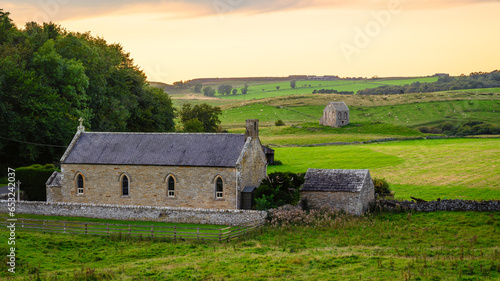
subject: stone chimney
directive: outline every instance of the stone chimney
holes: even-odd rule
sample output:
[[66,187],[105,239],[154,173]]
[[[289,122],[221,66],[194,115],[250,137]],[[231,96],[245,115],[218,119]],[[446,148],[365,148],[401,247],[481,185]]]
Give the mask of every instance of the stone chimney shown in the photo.
[[247,119],[246,122],[245,140],[249,137],[255,138],[259,138],[259,131],[258,126],[259,120],[257,119]]

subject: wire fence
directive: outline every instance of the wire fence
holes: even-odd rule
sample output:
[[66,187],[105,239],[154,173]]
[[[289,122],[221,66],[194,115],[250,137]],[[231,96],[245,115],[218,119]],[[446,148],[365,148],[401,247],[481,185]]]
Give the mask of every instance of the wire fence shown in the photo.
[[[142,225],[132,224],[119,224],[90,222],[68,221],[33,219],[26,219],[22,218],[16,220],[16,230],[39,231],[46,233],[79,234],[82,235],[100,235],[126,237],[159,238],[178,240],[218,241],[220,242],[233,240],[263,225],[265,221],[254,221],[242,226],[233,226],[214,228],[174,226]],[[7,225],[13,221],[0,221],[0,224]]]

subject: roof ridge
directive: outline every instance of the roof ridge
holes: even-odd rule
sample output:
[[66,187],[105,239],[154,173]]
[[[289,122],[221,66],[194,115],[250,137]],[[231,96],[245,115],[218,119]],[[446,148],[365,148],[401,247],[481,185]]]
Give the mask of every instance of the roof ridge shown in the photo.
[[145,135],[231,135],[240,136],[245,134],[237,133],[189,133],[169,132],[90,132],[86,131],[82,133],[85,134],[124,134]]

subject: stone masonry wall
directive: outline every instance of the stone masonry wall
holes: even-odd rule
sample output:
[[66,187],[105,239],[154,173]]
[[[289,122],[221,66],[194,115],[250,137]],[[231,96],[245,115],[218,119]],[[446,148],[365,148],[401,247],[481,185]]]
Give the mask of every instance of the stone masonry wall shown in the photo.
[[[205,224],[228,225],[243,225],[254,222],[264,222],[267,216],[266,211],[242,210],[221,210],[205,209],[183,208],[161,207],[132,206],[112,205],[87,204],[73,203],[54,203],[42,202],[22,201],[16,203],[16,213],[21,214],[51,215],[58,216],[69,216],[108,219],[127,220],[156,221],[174,223],[190,223]],[[0,212],[7,213],[7,200],[0,200]]]
[[358,203],[357,210],[362,210],[360,211],[362,212],[357,214],[361,214],[368,210],[370,205],[375,199],[375,190],[374,186],[373,181],[370,175],[368,174],[367,178],[364,182],[364,184],[359,195],[359,199]]
[[61,193],[61,188],[59,187],[47,187],[46,190],[47,202],[62,202],[63,200]]
[[[216,209],[237,209],[237,199],[236,168],[196,167],[181,167],[118,165],[92,165],[62,164],[62,177],[61,202],[106,204],[169,207],[182,207]],[[215,181],[217,176],[221,177],[224,184],[223,199],[215,199]],[[124,172],[129,176],[129,196],[122,196],[120,177]],[[168,197],[166,177],[171,174],[175,180],[175,198]],[[84,194],[77,194],[76,182],[75,177],[80,171],[85,181]],[[57,196],[54,196],[53,201],[57,201]]]
[[407,201],[385,200],[377,200],[376,202],[378,209],[381,209],[389,211],[398,210],[396,211],[412,210],[424,212],[445,211],[500,211],[500,201],[498,200],[483,201],[463,200],[446,200],[422,202]]
[[339,209],[351,214],[355,214],[359,215],[362,214],[362,209],[359,208],[360,202],[359,204],[360,198],[359,200],[360,193],[344,192],[327,192],[301,191],[301,199],[307,199],[308,207],[315,208],[319,208],[327,206],[333,209]]
[[252,186],[259,187],[262,179],[266,177],[267,173],[266,169],[267,163],[266,157],[262,149],[262,146],[258,138],[252,138],[248,144],[244,149],[243,154],[241,161],[238,166],[239,175],[241,186],[240,185],[241,190],[246,186]]

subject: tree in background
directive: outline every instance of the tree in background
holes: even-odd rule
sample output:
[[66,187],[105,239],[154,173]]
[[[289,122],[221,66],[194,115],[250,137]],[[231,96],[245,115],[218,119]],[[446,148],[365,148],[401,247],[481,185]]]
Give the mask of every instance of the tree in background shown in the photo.
[[36,163],[58,162],[75,133],[79,118],[83,116],[85,127],[94,131],[138,131],[157,132],[172,131],[174,127],[174,110],[170,97],[160,90],[149,86],[143,73],[119,44],[108,44],[104,39],[93,37],[88,33],[76,33],[67,31],[52,23],[37,24],[33,22],[27,23],[23,29],[18,29],[9,18],[9,14],[0,10],[0,159],[7,159],[0,164],[2,170],[6,164],[12,167],[26,166]]
[[233,87],[231,85],[223,84],[218,87],[218,93],[221,95],[230,95]]
[[280,86],[276,86],[276,90],[279,90],[280,88]]
[[[182,124],[184,128],[184,131],[197,132],[218,132],[218,127],[221,122],[219,116],[222,112],[219,106],[211,106],[205,103],[197,105],[192,106],[188,102],[187,104],[183,104],[181,108],[178,113]],[[200,122],[202,126],[200,128]]]
[[232,91],[232,95],[236,95],[237,94],[237,90],[235,87]]
[[184,88],[185,84],[182,80],[181,81],[177,81],[173,83],[173,86],[176,88],[180,89]]
[[208,86],[204,88],[203,89],[204,95],[210,97],[214,97],[216,92],[215,89],[212,88]]
[[201,92],[203,85],[200,83],[196,83],[194,87],[194,92],[197,93],[201,93]]
[[244,96],[245,94],[246,96],[248,89],[249,86],[246,84],[245,83],[243,88],[241,88],[241,92]]
[[292,80],[291,82],[290,80],[290,85],[292,89],[295,89],[296,87],[296,80]]

